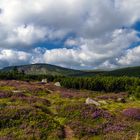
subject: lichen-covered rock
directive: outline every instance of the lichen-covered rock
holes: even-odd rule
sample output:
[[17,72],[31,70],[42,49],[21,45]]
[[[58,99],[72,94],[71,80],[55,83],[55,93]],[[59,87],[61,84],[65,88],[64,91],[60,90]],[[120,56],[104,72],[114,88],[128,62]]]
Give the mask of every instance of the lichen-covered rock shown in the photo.
[[58,87],[62,87],[61,86],[60,82],[56,82],[54,85]]
[[126,99],[124,98],[118,98],[117,101],[122,103],[126,103]]
[[99,105],[101,104],[96,101],[90,98],[87,98],[86,100],[86,104],[94,104],[96,106],[101,106]]
[[47,79],[42,79],[41,83],[47,83]]

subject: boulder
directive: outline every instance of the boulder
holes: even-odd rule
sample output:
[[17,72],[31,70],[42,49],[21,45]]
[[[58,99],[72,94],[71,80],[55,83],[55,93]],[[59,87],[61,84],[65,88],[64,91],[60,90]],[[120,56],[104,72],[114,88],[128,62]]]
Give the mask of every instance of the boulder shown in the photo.
[[96,106],[101,106],[99,105],[101,104],[96,101],[90,98],[87,98],[86,100],[86,104],[94,104]]
[[47,83],[47,79],[42,79],[41,83]]
[[117,102],[126,103],[126,100],[123,98],[119,98],[118,97]]
[[54,85],[58,87],[62,87],[61,86],[60,82],[56,82]]

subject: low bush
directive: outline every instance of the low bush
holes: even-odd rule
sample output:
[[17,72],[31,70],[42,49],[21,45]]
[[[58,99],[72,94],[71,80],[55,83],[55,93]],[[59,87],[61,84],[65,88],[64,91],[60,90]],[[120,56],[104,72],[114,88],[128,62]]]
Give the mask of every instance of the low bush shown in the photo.
[[122,113],[124,116],[134,119],[140,120],[140,108],[127,108],[129,109],[125,109]]

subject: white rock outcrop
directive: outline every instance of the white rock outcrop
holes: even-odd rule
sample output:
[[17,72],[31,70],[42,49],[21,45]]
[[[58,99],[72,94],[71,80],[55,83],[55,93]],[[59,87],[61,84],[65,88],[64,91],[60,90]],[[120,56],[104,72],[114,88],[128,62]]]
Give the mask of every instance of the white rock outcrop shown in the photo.
[[101,106],[99,105],[101,104],[96,101],[90,98],[87,98],[86,100],[86,104],[94,104],[96,106]]
[[47,83],[47,79],[42,79],[41,83],[42,82],[43,83]]
[[58,87],[62,87],[61,86],[60,82],[56,82],[54,85]]

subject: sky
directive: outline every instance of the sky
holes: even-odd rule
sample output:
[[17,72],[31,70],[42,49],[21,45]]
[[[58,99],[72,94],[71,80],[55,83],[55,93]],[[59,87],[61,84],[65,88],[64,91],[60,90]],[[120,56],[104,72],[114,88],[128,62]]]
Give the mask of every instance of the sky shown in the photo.
[[7,66],[40,63],[46,63],[74,69],[108,69],[133,66],[137,66],[140,65],[140,0],[0,0],[0,69]]

